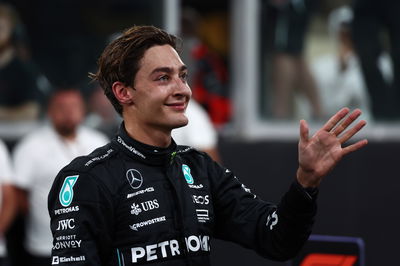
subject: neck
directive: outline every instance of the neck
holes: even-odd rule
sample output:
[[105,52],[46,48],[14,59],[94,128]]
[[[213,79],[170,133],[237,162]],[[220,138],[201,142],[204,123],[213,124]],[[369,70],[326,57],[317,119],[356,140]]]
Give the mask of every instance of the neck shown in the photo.
[[171,130],[163,129],[158,129],[149,126],[139,125],[135,122],[130,121],[124,119],[125,128],[129,136],[142,143],[153,146],[165,148],[171,144]]
[[76,134],[72,134],[68,135],[61,135],[61,137],[64,141],[68,142],[72,142],[76,140]]

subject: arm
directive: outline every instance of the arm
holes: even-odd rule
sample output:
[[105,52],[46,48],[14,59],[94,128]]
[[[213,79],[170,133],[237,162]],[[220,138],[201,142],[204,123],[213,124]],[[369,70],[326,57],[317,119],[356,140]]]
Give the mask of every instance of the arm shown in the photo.
[[316,197],[310,197],[302,186],[295,181],[293,183],[278,205],[259,199],[228,170],[214,164],[213,171],[217,178],[213,178],[212,191],[212,197],[214,204],[214,209],[216,226],[215,231],[215,237],[237,243],[243,246],[254,250],[262,256],[275,260],[286,260],[296,255],[299,250],[307,239],[310,233],[316,211]]
[[1,193],[3,197],[2,202],[2,206],[0,206],[0,235],[4,235],[16,215],[17,211],[17,201],[15,189],[12,185],[7,184],[3,184],[0,188],[0,190],[1,188],[3,193]]
[[5,233],[12,222],[17,212],[17,202],[15,188],[11,183],[13,177],[15,176],[12,170],[11,164],[8,151],[4,143],[0,141],[0,197],[2,197],[0,200],[1,205],[0,208],[0,238]]
[[65,172],[62,171],[57,177],[49,194],[48,201],[49,212],[51,219],[51,230],[53,234],[53,245],[52,256],[53,260],[63,257],[71,257],[78,258],[77,260],[68,264],[75,265],[95,266],[102,265],[108,265],[112,248],[112,232],[113,208],[109,194],[104,186],[96,181],[90,174],[71,171]]
[[295,256],[308,238],[313,224],[317,206],[316,205],[317,190],[310,194],[305,188],[316,188],[322,179],[339,161],[345,155],[366,145],[367,141],[363,140],[344,148],[340,147],[365,125],[365,121],[361,121],[350,130],[344,131],[361,113],[358,109],[340,123],[343,118],[349,113],[349,109],[342,109],[328,121],[326,125],[311,138],[308,138],[308,128],[305,121],[301,121],[301,137],[299,145],[299,160],[300,164],[297,174],[297,178],[283,197],[278,205],[262,201],[250,193],[229,170],[220,169],[215,165],[213,172],[219,177],[213,180],[213,197],[216,216],[216,236],[220,238],[238,243],[245,247],[253,249],[263,256],[276,260],[286,260]]

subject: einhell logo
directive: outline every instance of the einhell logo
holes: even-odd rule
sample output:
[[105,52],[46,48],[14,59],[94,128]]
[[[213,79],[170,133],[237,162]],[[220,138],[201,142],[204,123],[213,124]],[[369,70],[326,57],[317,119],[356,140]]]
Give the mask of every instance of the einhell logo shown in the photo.
[[355,255],[333,254],[313,253],[306,256],[301,263],[300,266],[351,266],[356,265],[356,264],[358,257]]

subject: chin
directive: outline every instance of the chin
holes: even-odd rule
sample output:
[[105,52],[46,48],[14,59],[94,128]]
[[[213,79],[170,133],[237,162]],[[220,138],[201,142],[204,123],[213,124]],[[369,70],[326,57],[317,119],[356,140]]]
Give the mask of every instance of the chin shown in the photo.
[[180,121],[179,121],[173,125],[173,128],[178,128],[186,126],[188,123],[188,119],[185,117],[184,119],[180,119]]

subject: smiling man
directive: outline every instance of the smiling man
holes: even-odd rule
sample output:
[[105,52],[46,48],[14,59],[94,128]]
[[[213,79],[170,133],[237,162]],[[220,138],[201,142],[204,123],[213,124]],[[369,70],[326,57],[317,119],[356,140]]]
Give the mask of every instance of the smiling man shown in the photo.
[[270,259],[285,260],[295,256],[309,236],[316,211],[317,188],[321,180],[343,156],[366,145],[367,141],[363,140],[343,148],[342,144],[353,136],[365,125],[365,121],[361,121],[351,128],[346,130],[361,113],[358,109],[348,115],[349,110],[344,108],[331,118],[313,137],[309,138],[307,122],[300,122],[299,167],[292,184],[278,205],[261,200],[239,181],[231,171],[211,160],[209,156],[190,147],[177,145],[171,137],[171,131],[188,123],[185,112],[191,93],[187,80],[187,69],[177,53],[177,38],[153,26],[136,26],[127,30],[116,40],[107,46],[99,60],[99,70],[92,76],[99,81],[106,95],[124,120],[116,137],[108,144],[98,149],[88,156],[78,158],[60,171],[51,189],[48,201],[53,241],[52,264],[85,265],[210,265],[210,241],[212,237],[232,241],[251,249]]
[[132,85],[128,85],[121,81],[117,81],[112,84],[112,89],[117,100],[126,106],[122,116],[130,119],[124,119],[127,132],[131,133],[133,138],[143,143],[160,147],[167,147],[171,142],[170,134],[172,129],[184,126],[189,122],[185,115],[185,111],[191,95],[191,91],[187,83],[187,69],[181,60],[176,50],[169,44],[160,45],[154,46],[145,51],[140,63],[140,67],[137,73]]

